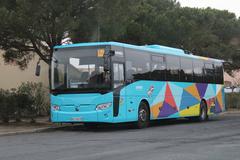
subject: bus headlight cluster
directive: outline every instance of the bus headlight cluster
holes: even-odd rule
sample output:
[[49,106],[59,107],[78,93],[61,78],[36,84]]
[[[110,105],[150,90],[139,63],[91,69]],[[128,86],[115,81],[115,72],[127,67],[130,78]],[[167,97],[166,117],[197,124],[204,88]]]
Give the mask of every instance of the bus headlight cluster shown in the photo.
[[53,105],[52,108],[54,111],[59,111],[60,109],[61,108],[57,105]]
[[110,107],[112,103],[110,101],[109,103],[105,103],[97,105],[96,110],[102,110],[106,109]]

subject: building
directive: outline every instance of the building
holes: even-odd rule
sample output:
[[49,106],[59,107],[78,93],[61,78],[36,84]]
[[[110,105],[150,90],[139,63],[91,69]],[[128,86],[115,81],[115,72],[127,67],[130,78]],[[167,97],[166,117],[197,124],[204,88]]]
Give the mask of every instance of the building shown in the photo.
[[45,62],[41,61],[41,74],[39,77],[35,76],[35,70],[38,59],[38,57],[36,54],[33,60],[31,61],[30,62],[28,66],[25,70],[21,70],[17,65],[5,64],[1,53],[0,55],[0,88],[4,89],[17,88],[23,82],[28,82],[26,81],[33,82],[41,82],[47,87],[49,86],[48,75],[48,66]]

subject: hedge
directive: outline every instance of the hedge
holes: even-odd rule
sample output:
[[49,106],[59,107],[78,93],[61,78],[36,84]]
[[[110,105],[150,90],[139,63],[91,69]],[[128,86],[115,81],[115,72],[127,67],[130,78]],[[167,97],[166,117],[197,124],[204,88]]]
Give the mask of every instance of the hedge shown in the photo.
[[6,90],[0,89],[0,120],[7,123],[9,120],[13,119],[16,121],[21,121],[22,117],[30,119],[31,122],[35,122],[35,118],[38,116],[47,115],[49,114],[49,102],[48,89],[43,87],[43,83],[39,83],[27,82],[28,83],[23,83],[16,89],[12,88],[14,89]]
[[227,111],[229,109],[240,109],[240,93],[226,93],[225,96],[226,103],[226,107]]

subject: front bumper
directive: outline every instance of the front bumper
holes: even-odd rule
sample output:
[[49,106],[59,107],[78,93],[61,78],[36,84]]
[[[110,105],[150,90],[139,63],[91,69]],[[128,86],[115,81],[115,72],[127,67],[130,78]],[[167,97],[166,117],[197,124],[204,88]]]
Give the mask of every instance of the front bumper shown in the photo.
[[101,122],[112,123],[113,121],[113,114],[111,110],[99,110],[101,111],[97,111],[81,112],[73,112],[55,111],[51,111],[51,121],[55,123],[71,123],[88,122]]

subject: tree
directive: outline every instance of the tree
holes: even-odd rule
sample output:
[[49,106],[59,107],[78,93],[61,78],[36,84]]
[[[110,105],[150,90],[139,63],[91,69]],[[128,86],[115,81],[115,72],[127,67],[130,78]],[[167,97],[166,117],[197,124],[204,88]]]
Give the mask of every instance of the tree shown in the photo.
[[231,60],[233,64],[230,69],[236,68],[240,68],[239,61],[239,54],[237,51],[240,47],[239,45],[232,45],[231,40],[236,37],[240,42],[240,20],[236,18],[235,14],[228,12],[209,8],[205,9],[201,9],[185,7],[180,7],[177,2],[168,0],[165,1],[153,0],[143,1],[138,6],[138,11],[135,15],[135,18],[128,25],[126,36],[126,41],[133,43],[142,45],[154,43],[185,49],[190,51],[197,55],[222,59],[227,61]]
[[230,43],[233,38],[237,38],[240,42],[240,20],[232,13],[209,8],[205,9],[200,9],[183,7],[175,0],[78,0],[67,1],[61,0],[56,1],[50,0],[2,0],[0,3],[0,16],[1,20],[0,29],[0,48],[5,51],[4,57],[6,62],[16,62],[23,70],[34,55],[34,52],[38,54],[42,60],[49,64],[53,53],[53,46],[60,45],[65,33],[68,33],[74,43],[80,42],[99,41],[118,41],[141,45],[150,44],[160,44],[185,49],[193,52],[198,55],[231,60],[237,68],[240,68],[237,50],[240,46]]
[[[1,0],[0,16],[1,20],[0,29],[0,48],[5,51],[4,57],[6,62],[15,62],[23,69],[27,66],[28,62],[32,59],[35,52],[39,55],[42,60],[48,64],[50,64],[51,57],[53,52],[53,47],[56,45],[60,45],[66,31],[70,31],[74,29],[75,25],[79,20],[76,15],[81,15],[83,12],[86,13],[89,6],[91,6],[92,1],[88,0],[70,1],[60,0],[56,1],[50,0],[38,0],[34,1],[30,0]],[[81,28],[82,31],[86,30],[88,28]]]

